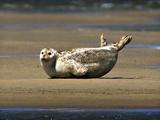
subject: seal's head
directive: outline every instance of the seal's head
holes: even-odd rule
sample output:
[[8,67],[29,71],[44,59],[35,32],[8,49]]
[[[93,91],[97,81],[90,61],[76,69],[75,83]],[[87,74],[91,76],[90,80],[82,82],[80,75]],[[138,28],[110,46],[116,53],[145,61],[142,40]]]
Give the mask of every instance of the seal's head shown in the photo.
[[57,51],[51,48],[43,48],[40,53],[40,60],[43,62],[47,62],[51,61],[51,60],[56,58],[57,56]]
[[40,53],[40,63],[46,73],[51,77],[55,76],[55,68],[54,70],[56,62],[58,56],[58,52],[55,50],[51,48],[43,48]]

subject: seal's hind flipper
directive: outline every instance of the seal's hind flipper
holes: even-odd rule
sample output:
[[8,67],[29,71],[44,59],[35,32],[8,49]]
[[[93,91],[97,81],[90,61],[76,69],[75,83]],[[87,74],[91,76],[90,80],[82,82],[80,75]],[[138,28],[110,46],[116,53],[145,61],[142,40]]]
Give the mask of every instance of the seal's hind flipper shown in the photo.
[[104,35],[104,33],[102,33],[100,37],[100,46],[103,47],[107,45],[107,42],[105,41],[107,41]]
[[114,46],[119,52],[122,48],[123,50],[123,47],[129,43],[132,39],[132,36],[126,35],[128,36],[123,36],[120,41],[114,44]]

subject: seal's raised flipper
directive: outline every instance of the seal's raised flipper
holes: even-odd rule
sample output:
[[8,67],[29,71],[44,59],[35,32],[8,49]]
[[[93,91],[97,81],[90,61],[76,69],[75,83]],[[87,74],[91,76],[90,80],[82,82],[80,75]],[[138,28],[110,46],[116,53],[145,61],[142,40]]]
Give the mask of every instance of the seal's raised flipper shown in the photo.
[[71,62],[70,60],[71,66],[71,71],[73,75],[77,76],[81,76],[85,75],[88,70],[85,66],[80,63],[77,62],[73,60]]
[[100,46],[103,47],[107,45],[106,38],[104,37],[104,33],[102,33],[100,37]]
[[123,49],[123,47],[129,43],[132,39],[132,36],[126,35],[128,36],[123,36],[120,41],[112,45],[119,51],[122,49]]

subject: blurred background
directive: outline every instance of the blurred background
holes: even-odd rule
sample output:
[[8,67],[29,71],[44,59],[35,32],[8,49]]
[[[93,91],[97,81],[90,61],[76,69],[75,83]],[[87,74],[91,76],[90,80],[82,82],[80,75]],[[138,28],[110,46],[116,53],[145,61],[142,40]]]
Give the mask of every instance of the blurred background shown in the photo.
[[160,1],[158,0],[1,0],[0,2],[0,6],[1,10],[5,10],[22,11],[39,11],[56,12],[77,11],[98,11],[108,10],[127,9],[140,9],[138,10],[147,9],[159,9],[160,7]]

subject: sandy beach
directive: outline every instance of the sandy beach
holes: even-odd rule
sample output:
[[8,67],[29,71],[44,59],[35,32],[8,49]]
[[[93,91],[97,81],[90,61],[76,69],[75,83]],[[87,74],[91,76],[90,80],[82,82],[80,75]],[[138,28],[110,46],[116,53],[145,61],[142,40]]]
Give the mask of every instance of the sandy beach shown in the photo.
[[88,25],[119,24],[147,24],[151,22],[158,22],[160,11],[151,12],[145,11],[136,11],[118,12],[112,11],[114,12],[108,12],[101,14],[82,14],[78,15],[74,14],[40,13],[14,13],[6,12],[8,13],[1,12],[0,15],[0,88],[0,107],[44,107],[89,108],[160,108],[160,49],[152,47],[139,47],[137,48],[127,47],[120,51],[118,60],[114,68],[107,74],[101,78],[89,79],[49,79],[40,66],[39,59],[39,53],[42,48],[47,47],[51,47],[59,50],[68,49],[79,47],[95,47],[99,46],[99,37],[102,32],[106,35],[108,41],[113,42],[117,41],[124,35],[129,34],[133,36],[133,40],[130,45],[141,45],[145,46],[150,45],[160,45],[160,31],[149,31],[141,30],[143,31],[129,30],[113,30],[87,27],[83,25]]

